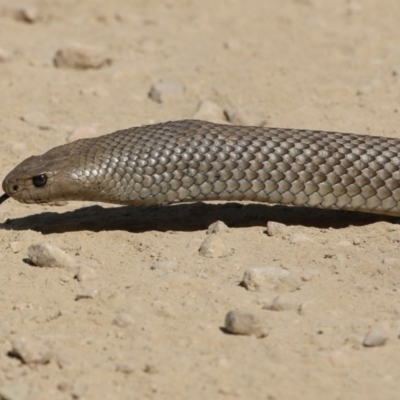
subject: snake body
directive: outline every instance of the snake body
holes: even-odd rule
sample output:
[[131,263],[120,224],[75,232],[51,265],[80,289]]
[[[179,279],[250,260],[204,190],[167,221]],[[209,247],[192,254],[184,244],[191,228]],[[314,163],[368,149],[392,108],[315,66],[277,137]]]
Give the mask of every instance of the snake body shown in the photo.
[[163,205],[171,203],[210,200],[239,201],[243,200],[301,206],[350,210],[400,216],[400,139],[320,131],[224,125],[194,120],[184,120],[126,129],[95,138],[83,139],[51,149],[42,155],[28,158],[8,174],[1,185],[5,193],[1,200],[10,197],[25,203],[41,203],[65,200],[85,200],[137,206]]

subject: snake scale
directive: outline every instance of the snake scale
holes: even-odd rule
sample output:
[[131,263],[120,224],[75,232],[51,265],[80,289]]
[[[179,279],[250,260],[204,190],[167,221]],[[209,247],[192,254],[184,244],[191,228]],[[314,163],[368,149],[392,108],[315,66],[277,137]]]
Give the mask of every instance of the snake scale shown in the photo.
[[195,120],[183,120],[126,129],[95,138],[83,139],[51,149],[42,155],[29,157],[8,174],[1,185],[5,193],[0,199],[0,203],[10,197],[24,203],[42,203],[66,200],[85,200],[137,206],[162,205],[181,202],[219,200],[230,201],[243,200],[301,206],[358,211],[400,216],[400,139],[320,131],[225,125]]

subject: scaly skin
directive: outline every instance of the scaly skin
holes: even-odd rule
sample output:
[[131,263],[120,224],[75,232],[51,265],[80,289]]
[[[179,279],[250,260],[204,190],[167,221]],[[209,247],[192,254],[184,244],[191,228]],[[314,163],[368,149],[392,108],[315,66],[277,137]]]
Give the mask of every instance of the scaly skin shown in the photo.
[[330,132],[224,125],[193,120],[184,120],[127,129],[96,138],[81,140],[54,148],[42,155],[26,159],[7,175],[3,182],[4,199],[9,196],[23,203],[41,203],[65,200],[85,200],[137,206],[159,205],[180,202],[211,200],[239,201],[244,200],[302,206],[360,211],[400,216],[400,140],[389,138]]

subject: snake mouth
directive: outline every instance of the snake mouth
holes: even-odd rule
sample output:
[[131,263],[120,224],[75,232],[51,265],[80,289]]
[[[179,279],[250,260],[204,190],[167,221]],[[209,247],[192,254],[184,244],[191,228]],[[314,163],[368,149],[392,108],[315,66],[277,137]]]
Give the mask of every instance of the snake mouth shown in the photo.
[[6,193],[4,193],[0,198],[0,205],[6,200],[11,197]]

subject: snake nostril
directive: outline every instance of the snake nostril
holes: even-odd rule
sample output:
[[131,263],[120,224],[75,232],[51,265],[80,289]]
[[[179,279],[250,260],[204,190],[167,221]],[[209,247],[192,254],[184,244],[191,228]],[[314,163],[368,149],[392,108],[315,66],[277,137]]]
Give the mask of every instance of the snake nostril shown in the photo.
[[18,185],[16,183],[15,186],[14,184],[12,188],[15,193],[18,189]]

